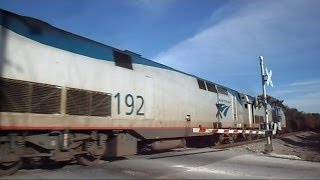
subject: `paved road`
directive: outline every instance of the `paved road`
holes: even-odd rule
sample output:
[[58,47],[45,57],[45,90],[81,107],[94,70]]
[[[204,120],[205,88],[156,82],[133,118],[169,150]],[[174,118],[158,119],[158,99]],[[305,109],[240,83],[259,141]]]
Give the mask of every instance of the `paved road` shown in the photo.
[[286,159],[250,154],[240,154],[234,151],[230,151],[207,149],[198,149],[196,150],[179,151],[148,155],[143,155],[133,156],[122,159],[101,161],[98,166],[90,167],[86,167],[74,164],[54,169],[22,169],[12,176],[2,177],[0,179],[90,179],[136,179],[140,179],[144,178],[151,179],[203,179],[207,178],[212,179],[222,179],[226,178],[230,179],[282,179],[286,178],[299,179],[320,179],[320,163]]

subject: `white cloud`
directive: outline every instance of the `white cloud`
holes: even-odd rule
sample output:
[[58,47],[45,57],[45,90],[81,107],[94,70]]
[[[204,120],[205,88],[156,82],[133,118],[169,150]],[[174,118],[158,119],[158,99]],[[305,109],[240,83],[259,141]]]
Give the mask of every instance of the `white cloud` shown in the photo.
[[[173,46],[173,47],[158,54],[154,59],[162,63],[190,73],[202,76],[205,74],[200,72],[216,72],[216,74],[238,68],[245,68],[247,63],[252,63],[252,59],[257,60],[258,54],[252,50],[263,46],[263,41],[267,41],[262,34],[266,34],[263,30],[263,23],[259,23],[259,16],[255,13],[251,13],[252,10],[244,10],[248,13],[234,13],[237,14],[242,14],[242,15],[230,17],[224,20],[214,24],[203,30],[191,37]],[[234,73],[244,73],[239,71],[231,71]],[[257,32],[261,32],[258,37]],[[251,58],[249,58],[249,54],[252,54]],[[214,81],[216,79],[212,78],[210,79]],[[222,9],[219,14],[224,11]],[[238,10],[242,12],[243,10]]]
[[304,80],[298,81],[285,85],[281,85],[277,90],[273,90],[272,93],[279,96],[290,95],[295,94],[299,94],[303,93],[305,97],[305,95],[311,93],[318,92],[320,88],[320,79],[314,79],[310,80]]
[[[310,49],[311,44],[319,43],[316,37],[320,32],[320,27],[315,17],[320,16],[320,12],[318,9],[320,1],[289,1],[283,0],[281,1],[246,1],[239,3],[232,1],[214,13],[208,22],[209,24],[206,28],[166,50],[162,51],[152,59],[164,64],[186,72],[227,86],[239,90],[247,89],[246,92],[253,92],[259,95],[261,88],[259,62],[258,57],[264,54],[267,65],[275,64],[279,67],[283,67],[277,71],[273,70],[274,74],[278,78],[275,84],[277,88],[278,94],[284,96],[285,91],[292,91],[291,94],[300,92],[306,94],[312,91],[306,91],[301,86],[295,90],[282,88],[281,81],[285,80],[286,76],[291,77],[294,72],[288,72],[284,75],[283,71],[289,70],[291,63],[306,63],[304,62],[296,62],[294,57],[300,53],[299,51]],[[313,81],[297,82],[293,85],[317,83]],[[286,102],[295,103],[299,103],[290,99]],[[232,14],[225,14],[231,10],[233,10]]]
[[131,5],[139,9],[144,18],[151,18],[158,17],[164,14],[165,12],[175,0],[135,0],[133,1],[129,1],[130,5]]
[[136,1],[131,1],[132,4],[139,7],[146,8],[151,8],[155,6],[156,5],[160,5],[168,2],[168,0],[161,0],[163,1],[155,0],[134,0]]
[[320,113],[320,100],[319,102],[320,97],[320,93],[318,92],[311,92],[307,94],[303,94],[294,98],[289,98],[285,100],[285,104],[288,104],[289,107],[293,107],[296,108],[301,111],[315,113]]
[[292,86],[304,86],[313,85],[320,86],[320,79],[310,79],[312,80],[307,80],[295,82],[289,85]]
[[320,86],[320,79],[311,79],[313,80],[308,80],[298,81],[291,83],[287,85],[279,86],[281,87],[277,90],[272,92],[273,95],[283,98],[285,101],[284,103],[288,105],[289,107],[293,107],[306,112],[316,112],[320,113],[320,90],[319,92]]
[[[277,48],[289,48],[295,44],[288,42],[286,47],[279,47],[278,43],[287,39],[286,33],[289,31],[295,32],[294,28],[301,30],[301,27],[295,27],[296,24],[290,21],[302,20],[298,12],[305,11],[311,6],[307,3],[300,1],[248,1],[251,3],[238,7],[232,15],[204,29],[193,36],[175,45],[171,48],[160,53],[155,58],[160,62],[181,68],[185,68],[186,61],[191,68],[195,62],[198,66],[200,61],[206,63],[205,68],[208,65],[213,68],[218,67],[218,65],[228,65],[233,64],[237,65],[251,62],[248,58],[248,54],[253,54],[256,58],[260,53],[267,52],[271,49],[277,52],[283,50]],[[216,12],[213,14],[224,18],[223,12],[228,12],[227,8],[232,9],[232,4],[229,6],[222,6],[222,10],[218,10],[219,13]],[[310,28],[310,23],[300,22],[304,25]],[[228,58],[228,61],[220,61],[225,59]]]

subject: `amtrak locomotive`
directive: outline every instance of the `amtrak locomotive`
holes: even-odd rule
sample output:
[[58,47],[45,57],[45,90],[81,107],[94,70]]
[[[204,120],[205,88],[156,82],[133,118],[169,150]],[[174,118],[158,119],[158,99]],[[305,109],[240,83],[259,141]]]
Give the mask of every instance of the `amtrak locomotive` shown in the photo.
[[[202,138],[214,143],[231,142],[240,136],[250,138],[265,133],[261,126],[265,121],[264,115],[265,109],[256,99],[248,95],[192,75],[177,70],[144,58],[138,54],[125,50],[120,50],[62,30],[36,19],[15,14],[4,10],[0,10],[0,127],[1,131],[0,142],[0,174],[5,175],[11,174],[18,170],[23,161],[34,162],[42,160],[59,161],[68,161],[75,160],[84,165],[93,165],[103,156],[112,157],[136,154],[141,149],[159,150],[190,146]],[[269,120],[280,127],[285,127],[285,119],[282,109],[272,104],[268,104]]]

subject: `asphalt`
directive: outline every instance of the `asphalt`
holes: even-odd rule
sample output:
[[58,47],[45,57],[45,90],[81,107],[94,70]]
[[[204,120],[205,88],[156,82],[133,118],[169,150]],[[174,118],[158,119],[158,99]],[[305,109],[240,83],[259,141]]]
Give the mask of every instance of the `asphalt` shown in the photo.
[[0,177],[0,179],[320,179],[320,163],[289,159],[272,157],[267,155],[260,155],[244,153],[240,153],[235,151],[204,148],[206,149],[199,149],[177,150],[177,151],[145,155],[137,155],[124,158],[111,159],[101,160],[99,164],[92,167],[88,167],[75,164],[69,164],[59,167],[39,167],[36,169],[22,169],[12,176]]

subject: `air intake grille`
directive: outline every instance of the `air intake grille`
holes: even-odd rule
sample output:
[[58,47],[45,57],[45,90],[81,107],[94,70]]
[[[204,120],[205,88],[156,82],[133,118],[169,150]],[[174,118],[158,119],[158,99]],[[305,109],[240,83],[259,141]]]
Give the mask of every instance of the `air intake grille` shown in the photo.
[[71,88],[67,89],[67,107],[66,114],[73,115],[94,116],[110,116],[111,114],[111,97],[109,94],[103,93],[84,90],[83,90]]
[[68,89],[67,92],[67,109],[66,113],[72,115],[88,115],[89,113],[90,95],[88,91],[81,90],[75,89]]
[[111,96],[109,95],[92,92],[92,98],[91,115],[94,116],[110,116],[111,114]]
[[61,92],[61,88],[57,87],[57,86],[42,84],[34,84],[36,83],[32,84],[32,96],[31,113],[50,114],[60,114],[60,106]]
[[29,113],[52,114],[60,114],[60,103],[61,91],[60,87],[55,86],[51,85],[36,83],[24,81],[1,78],[0,81],[0,112],[12,112]]
[[13,80],[7,79],[1,79],[0,82],[0,111],[3,112],[23,112],[21,113],[29,112],[30,106],[30,92],[31,94],[30,84],[26,82],[22,81]]

